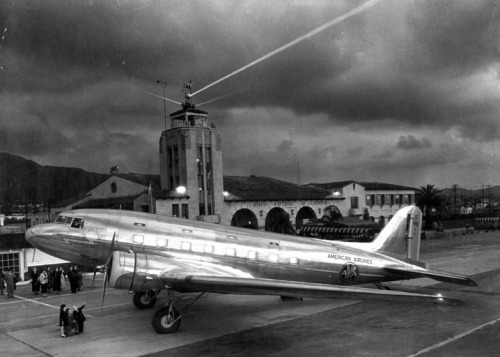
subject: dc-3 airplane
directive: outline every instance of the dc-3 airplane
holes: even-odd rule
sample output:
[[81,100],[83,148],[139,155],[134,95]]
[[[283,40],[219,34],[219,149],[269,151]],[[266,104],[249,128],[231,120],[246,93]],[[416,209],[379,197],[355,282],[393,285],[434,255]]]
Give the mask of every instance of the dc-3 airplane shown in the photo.
[[89,266],[105,265],[103,300],[107,280],[110,287],[134,291],[133,302],[136,307],[142,309],[154,307],[159,292],[165,289],[168,294],[167,304],[155,313],[152,322],[153,328],[159,333],[170,333],[178,330],[182,315],[173,305],[175,292],[199,292],[197,299],[207,292],[234,294],[276,295],[284,297],[298,297],[400,300],[404,299],[454,303],[461,301],[450,297],[352,286],[352,285],[373,283],[381,287],[383,282],[426,277],[449,283],[477,286],[469,277],[428,269],[419,259],[422,213],[416,206],[401,208],[371,244],[320,240],[219,225],[132,211],[97,209],[74,210],[61,213],[54,223],[37,225],[26,231],[26,239],[33,246],[53,256],[78,264]]

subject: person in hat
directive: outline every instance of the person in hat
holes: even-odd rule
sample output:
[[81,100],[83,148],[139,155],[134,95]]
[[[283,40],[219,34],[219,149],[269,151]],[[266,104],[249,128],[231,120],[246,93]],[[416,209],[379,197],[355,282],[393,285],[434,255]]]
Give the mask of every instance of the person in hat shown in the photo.
[[81,334],[83,334],[84,330],[84,323],[86,320],[86,318],[83,312],[83,308],[85,307],[85,304],[80,307],[77,309],[74,305],[74,308],[77,312],[76,316],[76,320],[78,327],[78,332]]
[[61,304],[60,308],[59,321],[59,325],[61,328],[61,337],[66,337],[64,331],[64,318],[65,320],[64,314],[65,314],[64,310],[66,306],[65,304]]
[[73,318],[72,314],[70,312],[70,308],[64,308],[63,323],[64,332],[61,337],[73,336],[72,324]]

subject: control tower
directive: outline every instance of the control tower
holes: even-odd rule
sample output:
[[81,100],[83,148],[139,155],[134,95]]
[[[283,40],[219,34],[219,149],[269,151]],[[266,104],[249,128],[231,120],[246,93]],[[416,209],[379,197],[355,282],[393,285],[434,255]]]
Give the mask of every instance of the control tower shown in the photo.
[[223,176],[221,138],[216,131],[215,125],[207,123],[208,113],[195,108],[188,100],[179,111],[170,114],[171,127],[162,132],[159,144],[160,148],[160,166],[161,188],[168,193],[168,197],[173,207],[166,209],[174,216],[216,223],[220,223],[223,204]]

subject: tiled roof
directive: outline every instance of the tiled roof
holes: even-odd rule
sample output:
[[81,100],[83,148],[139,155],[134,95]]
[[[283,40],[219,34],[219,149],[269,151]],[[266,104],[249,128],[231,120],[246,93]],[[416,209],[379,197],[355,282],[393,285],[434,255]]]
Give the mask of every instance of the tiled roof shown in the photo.
[[322,188],[326,190],[330,190],[340,188],[342,188],[346,186],[356,182],[351,180],[349,181],[344,181],[325,183],[311,183],[304,186],[306,186]]
[[161,184],[160,183],[160,175],[146,174],[137,174],[133,173],[123,174],[121,173],[116,176],[122,178],[141,185],[148,186],[148,188],[151,182],[152,189],[160,189]]
[[112,208],[120,206],[130,207],[131,205],[133,208],[133,201],[140,195],[133,195],[129,196],[124,196],[109,198],[92,199],[84,202],[80,204],[73,206],[73,209],[90,208]]
[[332,189],[341,188],[351,184],[356,183],[362,186],[367,190],[416,190],[415,188],[404,186],[386,183],[374,182],[360,182],[350,180],[352,181],[344,181],[325,183],[311,183],[306,186],[312,186],[330,190]]
[[411,187],[404,186],[386,183],[372,182],[359,182],[359,184],[363,186],[367,190],[416,190],[415,188]]
[[248,177],[238,176],[224,176],[224,191],[228,193],[225,197],[225,201],[249,201],[272,200],[295,200],[318,199],[332,198],[331,192],[320,188],[303,186],[288,182],[266,177],[258,177],[253,175]]

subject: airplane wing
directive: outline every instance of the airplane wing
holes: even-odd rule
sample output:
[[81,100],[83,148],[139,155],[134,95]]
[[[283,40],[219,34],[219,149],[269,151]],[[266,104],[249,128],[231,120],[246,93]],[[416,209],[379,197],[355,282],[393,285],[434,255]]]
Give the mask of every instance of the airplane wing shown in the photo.
[[212,276],[194,276],[191,275],[183,277],[179,276],[175,277],[161,277],[161,280],[177,288],[195,291],[203,291],[219,293],[258,295],[276,295],[292,297],[333,298],[363,300],[367,299],[396,300],[427,301],[455,303],[462,302],[459,299],[441,296],[374,289],[349,286],[330,285],[269,279],[228,277]]
[[411,279],[423,277],[428,277],[432,279],[449,283],[465,285],[472,286],[477,286],[476,282],[466,276],[435,270],[428,269],[424,270],[414,269],[395,267],[385,267],[384,269],[387,271],[398,275],[405,279]]
[[230,267],[225,267],[215,262],[185,259],[181,255],[174,258],[114,251],[109,283],[111,287],[140,291],[169,288],[184,292],[208,292],[232,294],[275,295],[279,296],[325,298],[366,299],[425,301],[457,303],[462,301],[457,299],[438,295],[431,295],[365,288],[349,286],[330,285],[282,280],[255,278],[248,274]]

